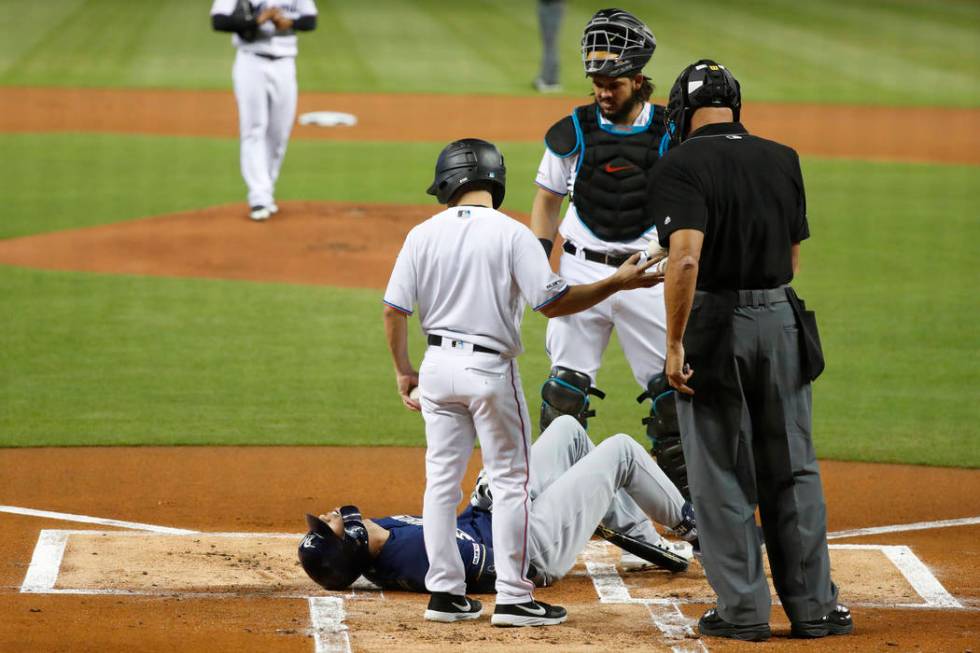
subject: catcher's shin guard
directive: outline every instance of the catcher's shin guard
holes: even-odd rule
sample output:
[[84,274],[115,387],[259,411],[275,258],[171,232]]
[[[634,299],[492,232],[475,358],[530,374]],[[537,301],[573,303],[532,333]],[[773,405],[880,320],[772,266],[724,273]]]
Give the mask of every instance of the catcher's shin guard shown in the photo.
[[591,378],[585,373],[556,365],[551,369],[549,378],[544,383],[541,390],[542,402],[539,426],[542,433],[554,419],[562,415],[572,415],[587,429],[587,419],[595,415],[595,411],[590,409],[589,395],[593,395],[601,399],[605,397],[605,393],[591,385]]
[[665,375],[661,373],[655,376],[649,381],[647,390],[637,397],[637,401],[641,403],[648,398],[652,399],[650,415],[642,420],[652,444],[650,452],[667,477],[672,481],[687,501],[691,500],[685,461],[682,447],[675,401],[675,392],[670,386]]

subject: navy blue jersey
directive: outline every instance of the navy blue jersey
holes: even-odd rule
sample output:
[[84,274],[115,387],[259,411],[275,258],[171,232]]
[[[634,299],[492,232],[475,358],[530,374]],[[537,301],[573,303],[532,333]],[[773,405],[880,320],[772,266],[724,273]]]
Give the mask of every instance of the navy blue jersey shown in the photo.
[[[389,531],[389,537],[373,564],[364,574],[367,579],[385,589],[395,589],[420,592],[426,592],[424,580],[429,567],[423,539],[422,519],[418,516],[398,515],[370,520]],[[490,593],[494,592],[495,572],[492,546],[491,513],[469,507],[458,517],[456,535],[466,574],[467,593]]]

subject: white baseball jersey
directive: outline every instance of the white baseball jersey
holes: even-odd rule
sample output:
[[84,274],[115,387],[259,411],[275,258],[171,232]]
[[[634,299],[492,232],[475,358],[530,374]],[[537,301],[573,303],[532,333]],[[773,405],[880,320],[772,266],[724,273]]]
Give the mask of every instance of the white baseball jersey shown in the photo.
[[462,206],[447,209],[413,228],[408,235],[394,267],[384,298],[385,303],[409,315],[417,303],[424,333],[456,338],[501,352],[507,357],[515,357],[523,351],[520,335],[520,327],[526,303],[538,310],[565,293],[568,287],[565,281],[551,271],[538,240],[527,227],[499,212],[486,207]]
[[[559,232],[564,239],[582,248],[614,255],[631,254],[638,251],[646,251],[649,241],[657,241],[656,228],[652,227],[635,240],[626,242],[612,242],[601,240],[579,219],[575,206],[571,202],[560,225]],[[564,197],[574,189],[579,157],[578,153],[563,158],[546,148],[537,172],[536,181],[538,186],[556,195]],[[654,116],[652,104],[645,103],[643,109],[634,121],[633,127],[647,127]],[[599,113],[600,124],[608,126],[613,124]]]
[[[280,57],[295,57],[298,52],[298,39],[294,32],[277,33],[275,26],[270,20],[258,26],[257,38],[251,42],[244,41],[236,34],[232,34],[232,42],[235,47],[242,51]],[[279,7],[285,16],[294,21],[302,15],[317,15],[317,9],[313,0],[247,0],[252,9],[253,15],[257,17],[264,8]],[[232,15],[239,0],[214,0],[211,10],[211,15],[219,14]]]

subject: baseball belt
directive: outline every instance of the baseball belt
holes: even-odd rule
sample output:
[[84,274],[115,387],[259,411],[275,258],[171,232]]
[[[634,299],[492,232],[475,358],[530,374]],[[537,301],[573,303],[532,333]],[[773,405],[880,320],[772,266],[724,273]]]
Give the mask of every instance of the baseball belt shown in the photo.
[[619,268],[631,255],[615,256],[593,251],[585,248],[579,248],[567,241],[563,243],[563,250],[568,253],[576,256],[580,251],[586,260],[603,264]]
[[[427,343],[431,346],[442,346],[443,342],[453,343],[455,342],[471,344],[461,340],[446,338],[438,335],[430,334],[427,337]],[[474,352],[487,353],[496,355],[500,355],[500,352],[477,344],[472,344],[473,350]]]

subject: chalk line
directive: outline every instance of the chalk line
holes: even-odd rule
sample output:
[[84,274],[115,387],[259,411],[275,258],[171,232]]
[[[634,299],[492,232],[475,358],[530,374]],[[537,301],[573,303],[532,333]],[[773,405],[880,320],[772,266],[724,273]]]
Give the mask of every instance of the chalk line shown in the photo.
[[101,525],[165,534],[192,534],[197,531],[183,529],[179,529],[143,523],[101,518],[89,516],[41,510],[12,506],[0,505],[0,512],[58,520]]
[[351,646],[348,626],[343,623],[345,618],[344,600],[336,597],[312,597],[308,598],[311,622],[315,643],[315,653],[351,653]]
[[933,529],[980,524],[980,516],[964,518],[903,524],[853,529],[834,532],[827,535],[827,540],[890,533]]

